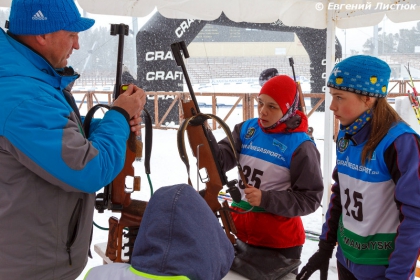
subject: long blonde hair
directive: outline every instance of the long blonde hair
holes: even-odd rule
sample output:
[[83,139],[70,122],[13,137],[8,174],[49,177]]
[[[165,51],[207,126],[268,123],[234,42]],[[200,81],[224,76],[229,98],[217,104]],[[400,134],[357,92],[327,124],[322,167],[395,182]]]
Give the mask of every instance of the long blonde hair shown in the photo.
[[371,160],[374,151],[377,146],[383,138],[386,135],[393,124],[403,121],[396,111],[389,105],[386,98],[378,98],[375,105],[373,109],[373,114],[371,122],[371,131],[366,144],[363,149],[361,158],[363,166],[367,160]]

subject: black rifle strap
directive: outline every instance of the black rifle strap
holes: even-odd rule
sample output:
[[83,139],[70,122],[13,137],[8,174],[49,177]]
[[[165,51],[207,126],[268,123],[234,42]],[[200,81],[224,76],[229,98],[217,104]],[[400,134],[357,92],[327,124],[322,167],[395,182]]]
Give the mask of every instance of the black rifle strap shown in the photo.
[[[150,175],[150,161],[152,146],[153,133],[152,122],[151,117],[148,111],[144,109],[142,112],[144,123],[145,121],[145,160],[144,164],[145,168],[145,173]],[[94,115],[96,111],[100,108],[105,108],[109,110],[111,106],[104,104],[97,104],[90,109],[86,115],[83,125],[83,128],[87,139],[89,136],[90,125]]]
[[146,174],[150,174],[150,160],[152,148],[153,132],[152,121],[151,117],[149,113],[146,109],[143,109],[142,113],[144,124],[145,122],[145,160],[144,164],[145,168],[145,172]]
[[91,121],[96,111],[100,108],[105,108],[109,110],[110,108],[110,106],[105,104],[98,104],[94,106],[93,106],[88,112],[85,117],[85,119],[83,124],[83,128],[85,132],[86,138],[90,137],[89,136],[90,127]]

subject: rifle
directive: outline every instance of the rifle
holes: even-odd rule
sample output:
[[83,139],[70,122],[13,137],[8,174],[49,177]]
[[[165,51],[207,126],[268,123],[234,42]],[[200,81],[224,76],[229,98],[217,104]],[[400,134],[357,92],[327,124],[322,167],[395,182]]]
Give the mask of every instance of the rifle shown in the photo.
[[411,86],[409,82],[408,85],[412,88],[413,92],[411,93],[409,89],[408,91],[408,97],[411,105],[413,109],[419,124],[420,124],[420,110],[419,103],[418,94],[413,81],[410,71],[409,62],[407,67],[406,65],[405,67],[409,75]]
[[[122,213],[120,219],[113,217],[109,218],[109,231],[106,255],[109,259],[115,262],[131,262],[131,256],[134,243],[147,203],[148,202],[131,199],[131,193],[135,191],[140,191],[140,176],[134,176],[134,170],[133,163],[136,157],[140,157],[142,152],[142,143],[138,141],[134,133],[131,131],[127,143],[124,166],[122,170],[112,182],[104,187],[104,192],[96,195],[95,207],[99,213],[109,210]],[[111,28],[110,35],[119,35],[117,66],[116,82],[113,97],[114,101],[124,90],[121,81],[124,40],[124,36],[128,36],[128,25],[122,24],[111,24]],[[146,173],[150,174],[150,164],[151,138],[147,136],[152,130],[150,116],[147,111],[143,110],[145,118],[146,130],[146,149],[145,163]],[[84,127],[86,133],[89,133],[90,121],[97,109],[101,107],[110,108],[108,105],[98,104],[91,108],[86,116]],[[134,179],[132,188],[127,188],[125,180],[127,176]],[[128,251],[123,255],[128,257],[128,259],[123,259],[122,250],[128,248]],[[123,237],[127,238],[129,242],[123,243]]]
[[[298,93],[299,95],[299,99],[298,110],[299,110],[305,114],[307,117],[306,107],[305,103],[304,98],[300,84],[300,82],[297,82],[294,68],[294,61],[292,57],[289,58],[289,63],[292,69],[293,75],[294,80],[296,84]],[[313,133],[314,130],[313,127],[308,127],[307,133],[309,137],[313,140],[314,140]]]
[[[171,44],[171,49],[175,60],[178,66],[181,66],[189,90],[191,101],[184,98],[181,101],[184,116],[184,120],[178,131],[178,148],[181,158],[187,167],[188,177],[188,183],[192,186],[189,174],[189,165],[185,150],[183,138],[184,132],[187,131],[189,143],[194,156],[197,160],[197,168],[208,176],[203,179],[200,174],[201,181],[206,184],[206,188],[199,192],[203,197],[213,212],[215,212],[217,217],[221,218],[223,227],[228,237],[232,244],[236,243],[235,239],[236,229],[229,211],[229,207],[227,201],[223,201],[223,208],[218,199],[219,192],[224,188],[222,187],[226,185],[234,201],[241,201],[241,195],[236,185],[238,180],[228,181],[226,176],[223,172],[218,160],[207,129],[207,120],[210,118],[217,121],[222,126],[230,140],[235,156],[236,154],[233,143],[233,138],[228,127],[221,119],[214,115],[201,113],[182,57],[181,50],[185,58],[190,57],[184,41]],[[237,160],[237,166],[242,180],[246,182],[242,169]]]
[[300,84],[300,82],[297,82],[294,68],[294,61],[292,57],[289,57],[289,63],[292,69],[293,75],[294,80],[296,84],[299,96],[299,100],[298,109],[306,115],[307,115],[306,111],[306,107],[302,91]]

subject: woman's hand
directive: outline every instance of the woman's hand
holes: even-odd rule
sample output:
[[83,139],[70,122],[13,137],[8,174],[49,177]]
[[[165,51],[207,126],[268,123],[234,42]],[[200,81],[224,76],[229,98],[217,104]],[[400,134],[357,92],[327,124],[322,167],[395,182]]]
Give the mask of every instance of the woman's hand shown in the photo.
[[260,190],[256,188],[251,185],[246,185],[246,187],[244,191],[245,193],[245,198],[246,198],[248,203],[253,206],[258,206],[261,204],[261,200],[262,194]]

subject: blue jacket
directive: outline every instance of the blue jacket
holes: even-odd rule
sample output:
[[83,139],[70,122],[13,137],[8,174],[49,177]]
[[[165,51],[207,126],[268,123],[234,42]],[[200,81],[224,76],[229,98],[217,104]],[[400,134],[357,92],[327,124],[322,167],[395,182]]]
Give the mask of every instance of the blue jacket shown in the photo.
[[79,119],[76,113],[65,99],[63,89],[76,79],[78,75],[60,76],[45,59],[7,34],[0,30],[0,206],[0,270],[4,279],[74,279],[80,274],[87,262],[94,207],[95,192],[113,180],[123,167],[126,143],[129,133],[129,127],[126,117],[116,110],[109,110],[97,126],[92,129],[89,139],[85,138]]
[[129,279],[189,279],[218,280],[223,278],[228,273],[234,257],[233,245],[229,241],[218,220],[205,201],[191,186],[183,184],[159,188],[151,198],[146,208],[134,246],[131,265],[127,264],[110,264],[93,268],[87,273],[85,280],[96,279],[108,280]]

